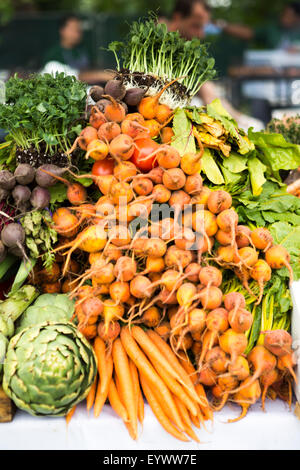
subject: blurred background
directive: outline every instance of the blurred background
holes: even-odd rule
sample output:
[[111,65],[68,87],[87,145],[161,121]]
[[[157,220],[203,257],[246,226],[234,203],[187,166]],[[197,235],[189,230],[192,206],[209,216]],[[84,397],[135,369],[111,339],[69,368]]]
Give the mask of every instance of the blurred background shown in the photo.
[[192,36],[197,36],[210,43],[210,52],[215,58],[218,77],[212,86],[208,85],[199,96],[199,101],[205,103],[218,96],[224,100],[242,127],[263,127],[274,117],[296,114],[300,107],[300,2],[291,2],[284,0],[273,0],[270,8],[270,2],[256,0],[140,0],[0,0],[0,79],[5,80],[15,72],[25,76],[28,72],[54,70],[58,63],[62,63],[89,84],[101,83],[109,77],[109,70],[115,67],[113,54],[104,50],[111,41],[122,39],[128,30],[131,21],[153,10],[167,24],[170,30],[178,29],[188,40]]

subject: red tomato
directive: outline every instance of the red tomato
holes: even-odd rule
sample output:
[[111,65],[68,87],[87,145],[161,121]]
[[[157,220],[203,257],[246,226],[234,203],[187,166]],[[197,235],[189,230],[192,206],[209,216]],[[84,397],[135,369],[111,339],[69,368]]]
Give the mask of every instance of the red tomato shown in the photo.
[[156,160],[156,155],[142,161],[145,158],[155,152],[159,146],[155,141],[150,138],[143,138],[135,140],[135,145],[136,145],[133,156],[131,157],[130,161],[134,163],[138,169],[144,173],[150,172],[152,168],[157,166],[158,164]]
[[95,176],[100,176],[109,175],[113,174],[114,164],[114,160],[110,158],[105,158],[104,160],[100,160],[95,162],[93,165],[92,170],[92,174]]

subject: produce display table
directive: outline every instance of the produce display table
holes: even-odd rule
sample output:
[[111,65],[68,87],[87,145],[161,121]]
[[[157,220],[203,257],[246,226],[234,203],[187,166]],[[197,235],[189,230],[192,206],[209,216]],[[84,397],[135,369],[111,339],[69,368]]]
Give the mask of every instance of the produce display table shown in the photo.
[[132,450],[223,450],[273,450],[277,449],[292,450],[300,450],[300,422],[294,414],[294,405],[290,413],[287,405],[279,400],[272,402],[267,399],[266,412],[262,411],[259,403],[251,407],[246,418],[236,423],[228,424],[227,419],[237,417],[240,411],[240,407],[233,405],[227,405],[221,412],[215,413],[214,424],[208,423],[208,432],[201,430],[198,434],[202,444],[192,442],[182,443],[171,437],[163,430],[151,411],[148,405],[145,406],[145,416],[144,427],[137,442],[131,440],[125,427],[107,404],[99,418],[95,419],[92,414],[88,416],[84,404],[79,405],[67,429],[64,418],[35,418],[25,413],[18,411],[13,422],[0,425],[0,450],[23,450],[27,449],[42,450]]

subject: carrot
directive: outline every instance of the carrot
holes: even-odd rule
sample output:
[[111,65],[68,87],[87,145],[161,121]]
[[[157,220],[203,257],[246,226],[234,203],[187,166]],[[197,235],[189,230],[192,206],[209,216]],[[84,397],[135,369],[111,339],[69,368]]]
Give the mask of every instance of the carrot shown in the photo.
[[100,386],[101,392],[102,394],[104,390],[104,388],[103,380],[100,373],[101,370],[103,372],[106,368],[105,352],[106,348],[105,342],[99,337],[96,337],[94,343],[94,350],[97,358],[98,364],[99,382],[101,382]]
[[196,416],[196,417],[192,415],[189,412],[189,415],[190,419],[194,426],[198,428],[199,430],[200,428],[200,420],[198,416]]
[[165,357],[168,361],[171,367],[178,373],[185,384],[185,390],[194,401],[200,402],[197,394],[195,391],[193,383],[189,376],[184,369],[170,347],[156,332],[152,330],[148,330],[147,334],[153,342]]
[[[94,407],[94,416],[98,418],[107,398],[109,386],[111,380],[113,369],[113,363],[111,355],[106,358],[106,364],[102,369],[100,365],[100,372],[99,370],[100,379],[98,383],[95,400]],[[99,369],[99,364],[98,367]]]
[[94,403],[97,387],[97,375],[95,379],[95,380],[88,394],[86,399],[87,411],[90,411]]
[[172,417],[174,424],[181,429],[183,429],[183,424],[173,400],[170,392],[164,382],[157,373],[143,352],[138,346],[127,327],[123,327],[121,330],[121,341],[128,355],[133,361],[139,370],[145,377],[154,389],[155,388],[160,395],[160,399],[168,415]]
[[133,428],[133,433],[135,440],[137,437],[137,407],[135,403],[133,382],[129,365],[128,357],[122,343],[120,339],[116,339],[113,345],[112,351],[113,359],[114,364],[117,376],[120,383],[120,388],[121,394],[123,401],[128,413],[130,423]]
[[[126,409],[122,395],[121,389],[120,382],[117,375],[115,373],[115,383],[118,394],[120,398],[120,400],[125,409]],[[123,421],[129,433],[130,437],[134,440],[136,440],[136,435],[134,432],[133,426],[131,422],[128,419],[128,422]],[[127,410],[126,411],[127,413]]]
[[182,402],[177,396],[173,395],[173,398],[180,414],[183,421],[185,425],[185,433],[195,441],[199,443],[200,443],[200,441],[192,428],[192,425],[190,417],[188,412],[186,408]]
[[144,418],[144,401],[141,389],[140,391],[138,401],[138,418],[141,424],[143,424]]
[[127,411],[125,407],[121,401],[114,381],[112,377],[109,386],[108,393],[108,397],[110,404],[113,409],[122,419],[125,423],[129,422],[129,419]]
[[183,352],[179,352],[178,355],[180,363],[183,368],[190,378],[190,379],[194,385],[195,386],[197,382],[197,378],[196,371],[189,359],[187,358]]
[[139,404],[140,392],[140,385],[138,372],[136,366],[132,360],[130,358],[129,360],[129,366],[133,384],[134,397],[136,409],[136,416],[138,417]]
[[143,390],[149,405],[159,422],[166,431],[173,436],[179,440],[187,442],[188,440],[186,436],[182,432],[178,431],[168,419],[162,408],[154,395],[153,390],[150,385],[145,376],[142,373],[140,377],[141,378],[141,382]]
[[169,389],[172,393],[174,395],[186,406],[193,415],[197,416],[198,410],[196,405],[195,404],[189,397],[182,388],[176,381],[173,377],[172,378],[158,362],[155,366],[155,367],[160,376],[163,380]]
[[66,424],[68,425],[70,422],[73,416],[76,409],[76,405],[67,413],[66,418]]
[[133,326],[131,332],[134,339],[138,342],[140,346],[144,351],[156,369],[156,365],[158,364],[172,377],[177,380],[182,384],[183,382],[180,376],[173,368],[165,357],[147,335],[141,328],[137,326]]

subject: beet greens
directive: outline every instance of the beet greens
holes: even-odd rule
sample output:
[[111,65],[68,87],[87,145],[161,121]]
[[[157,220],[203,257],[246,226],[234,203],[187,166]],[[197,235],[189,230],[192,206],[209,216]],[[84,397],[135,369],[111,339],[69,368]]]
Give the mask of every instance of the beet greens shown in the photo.
[[78,133],[78,119],[84,115],[86,98],[86,85],[72,76],[65,76],[62,72],[54,76],[50,74],[34,75],[27,79],[21,79],[16,75],[8,80],[6,84],[6,104],[0,104],[0,127],[8,131],[10,136],[19,148],[26,149],[34,147],[39,151],[42,143],[46,143],[46,153],[54,153],[67,150]]

